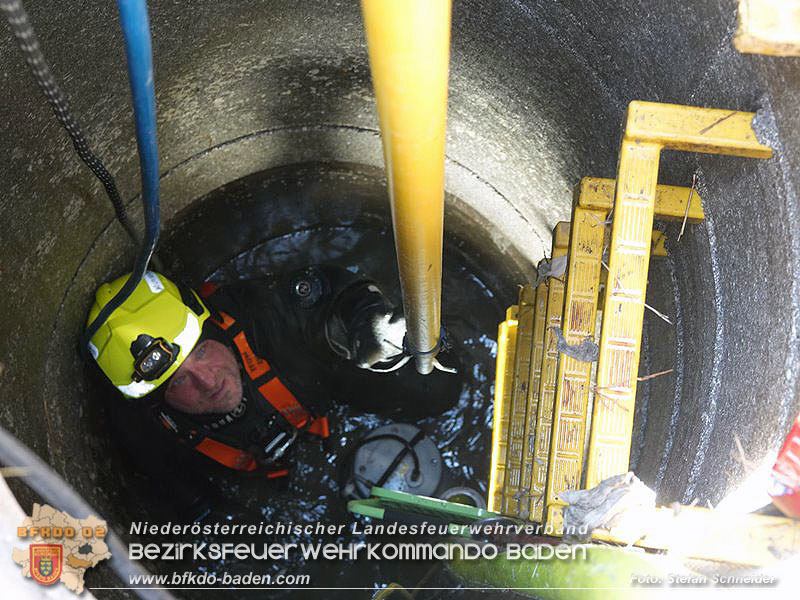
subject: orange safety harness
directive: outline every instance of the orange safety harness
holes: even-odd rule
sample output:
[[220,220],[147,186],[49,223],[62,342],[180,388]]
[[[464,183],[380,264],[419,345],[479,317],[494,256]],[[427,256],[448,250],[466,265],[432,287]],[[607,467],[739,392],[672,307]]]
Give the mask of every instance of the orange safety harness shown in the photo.
[[[294,395],[279,378],[266,360],[253,351],[243,329],[237,324],[236,320],[225,312],[219,311],[219,318],[211,317],[212,321],[231,338],[241,358],[242,364],[253,389],[293,427],[299,431],[303,431],[326,439],[330,434],[327,416],[315,416],[303,407]],[[217,462],[235,470],[256,472],[260,466],[252,453],[214,438],[213,434],[205,436],[192,427],[183,437],[194,449]],[[163,426],[177,433],[179,429],[174,419],[162,411],[159,418]],[[199,293],[202,298],[207,298],[219,287],[215,284],[206,283],[200,286]],[[288,475],[288,469],[267,470],[265,475],[268,479]]]

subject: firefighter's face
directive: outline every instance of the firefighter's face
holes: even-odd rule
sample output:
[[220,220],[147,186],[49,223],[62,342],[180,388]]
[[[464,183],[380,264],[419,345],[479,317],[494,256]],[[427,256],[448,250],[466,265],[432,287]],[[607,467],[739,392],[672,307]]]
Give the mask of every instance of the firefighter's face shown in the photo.
[[192,414],[215,413],[224,413],[233,410],[242,399],[242,385],[238,364],[232,351],[224,345],[214,340],[205,340],[196,346],[171,378],[165,393],[165,401],[175,409]]

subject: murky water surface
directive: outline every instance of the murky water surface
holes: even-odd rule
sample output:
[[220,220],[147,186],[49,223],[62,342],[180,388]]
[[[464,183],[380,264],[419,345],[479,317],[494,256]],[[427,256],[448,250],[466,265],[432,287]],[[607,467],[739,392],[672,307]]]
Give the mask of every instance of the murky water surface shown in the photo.
[[[312,441],[295,444],[291,477],[275,482],[236,477],[215,478],[212,483],[221,497],[203,523],[345,524],[342,535],[295,535],[208,537],[204,541],[247,543],[379,542],[388,540],[353,533],[354,518],[346,510],[346,501],[341,494],[346,468],[343,460],[354,443],[371,431],[390,422],[410,422],[424,430],[441,452],[444,468],[439,493],[452,486],[469,486],[486,496],[489,471],[494,370],[497,325],[518,290],[508,270],[485,241],[461,239],[446,232],[444,257],[442,315],[452,348],[439,356],[442,363],[459,369],[456,375],[436,372],[426,377],[416,374],[412,363],[392,374],[369,374],[349,402],[334,406],[329,414],[333,432],[327,444]],[[249,177],[212,193],[177,227],[182,233],[166,240],[164,253],[177,269],[219,281],[230,281],[284,271],[315,263],[337,264],[377,281],[398,304],[400,297],[391,226],[386,209],[385,191],[379,173],[332,172],[327,166],[300,173],[267,173]],[[312,587],[377,587],[395,581],[411,588],[427,575],[426,585],[451,586],[458,584],[430,562],[304,560],[296,551],[285,561],[186,561],[186,570],[202,569],[216,574],[231,573],[310,574]],[[302,198],[294,207],[298,214],[304,210],[303,198],[319,207],[319,194],[329,194],[347,208],[348,193],[358,207],[310,217],[304,214],[277,227],[273,211],[258,241],[247,208],[249,204],[261,206],[285,197]],[[222,262],[207,254],[220,243],[187,245],[216,224],[235,232],[234,206],[244,232],[234,238],[239,245]],[[303,591],[269,592],[269,596],[358,598],[372,595],[364,591]],[[219,591],[227,598],[251,597],[265,592]],[[449,597],[449,592],[426,592],[418,597]],[[290,218],[292,209],[281,204],[282,215]],[[203,592],[183,591],[188,598]],[[424,541],[407,537],[393,541]]]

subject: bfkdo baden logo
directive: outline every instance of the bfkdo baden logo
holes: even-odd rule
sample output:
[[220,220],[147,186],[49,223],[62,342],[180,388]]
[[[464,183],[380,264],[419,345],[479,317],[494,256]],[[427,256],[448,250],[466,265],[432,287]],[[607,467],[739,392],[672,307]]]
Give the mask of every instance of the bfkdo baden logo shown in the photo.
[[13,548],[12,559],[22,567],[22,575],[33,579],[41,585],[51,585],[58,581],[77,594],[83,593],[84,585],[83,576],[86,570],[111,557],[109,550],[104,540],[107,530],[106,523],[94,516],[83,519],[77,519],[62,511],[58,511],[50,506],[34,504],[32,513],[17,530],[17,535],[20,540],[26,540],[31,542],[27,550]]
[[30,563],[31,575],[34,580],[44,585],[48,585],[56,582],[59,578],[62,572],[63,545],[59,544],[33,544],[29,547],[30,557]]

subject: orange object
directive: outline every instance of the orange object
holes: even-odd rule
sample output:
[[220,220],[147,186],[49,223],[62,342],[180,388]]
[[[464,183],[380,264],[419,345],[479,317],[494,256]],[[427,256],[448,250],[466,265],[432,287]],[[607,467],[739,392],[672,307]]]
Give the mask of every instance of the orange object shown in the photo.
[[200,443],[195,446],[196,450],[207,456],[215,461],[235,470],[252,471],[257,468],[257,464],[254,458],[250,453],[206,437]]
[[771,485],[769,492],[774,504],[786,515],[793,518],[800,518],[800,415],[798,415],[779,453],[772,471]]

